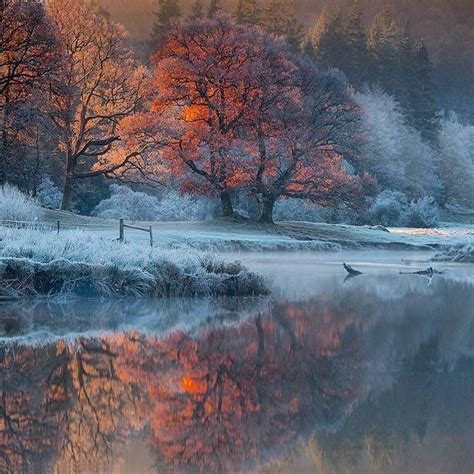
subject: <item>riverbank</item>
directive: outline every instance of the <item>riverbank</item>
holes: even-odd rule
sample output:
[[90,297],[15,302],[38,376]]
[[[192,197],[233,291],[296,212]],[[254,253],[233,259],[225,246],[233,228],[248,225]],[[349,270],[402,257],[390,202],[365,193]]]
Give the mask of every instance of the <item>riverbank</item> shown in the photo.
[[160,248],[150,248],[138,243],[121,243],[90,232],[78,231],[67,231],[58,234],[30,229],[3,229],[0,233],[0,298],[7,299],[72,295],[95,297],[134,297],[245,296],[266,295],[268,291],[265,281],[258,275],[249,271],[238,262],[227,262],[203,253]]

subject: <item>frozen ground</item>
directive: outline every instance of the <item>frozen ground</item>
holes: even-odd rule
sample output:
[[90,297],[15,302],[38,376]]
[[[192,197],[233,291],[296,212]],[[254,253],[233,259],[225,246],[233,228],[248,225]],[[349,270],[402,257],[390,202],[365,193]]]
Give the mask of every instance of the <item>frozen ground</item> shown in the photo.
[[[281,222],[273,226],[254,223],[217,220],[206,222],[139,222],[134,224],[145,227],[152,225],[156,245],[169,248],[192,248],[213,251],[233,251],[237,250],[252,251],[279,250],[331,250],[377,248],[404,249],[441,249],[461,244],[465,245],[474,243],[474,224],[446,224],[437,229],[414,229],[392,228],[385,230],[381,228],[371,227],[301,222]],[[77,228],[111,240],[118,237],[118,221],[114,221],[81,216],[59,211],[46,211],[45,220],[54,228],[57,220],[60,220],[61,232]],[[148,234],[126,228],[125,237],[127,241],[147,243]]]

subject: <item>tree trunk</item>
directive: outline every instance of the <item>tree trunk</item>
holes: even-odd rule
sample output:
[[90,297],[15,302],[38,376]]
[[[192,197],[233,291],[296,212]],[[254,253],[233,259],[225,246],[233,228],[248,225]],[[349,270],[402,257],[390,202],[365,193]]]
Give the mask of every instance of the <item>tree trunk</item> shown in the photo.
[[74,180],[72,176],[73,174],[73,161],[72,154],[69,150],[66,154],[66,169],[64,183],[63,193],[63,197],[61,205],[61,210],[72,211],[72,203],[73,185]]
[[10,106],[7,99],[3,109],[2,132],[0,148],[0,185],[4,184],[7,178],[6,173],[8,165],[9,144],[8,131],[8,126]]
[[275,199],[271,197],[264,197],[263,199],[260,219],[260,222],[265,223],[274,223],[273,218],[273,210],[275,202]]
[[61,210],[71,211],[72,209],[72,203],[73,183],[73,179],[68,175],[66,175],[64,184],[63,193],[63,197],[61,205]]
[[232,217],[234,216],[234,212],[232,203],[229,191],[225,190],[220,193],[220,198],[222,207],[223,217]]

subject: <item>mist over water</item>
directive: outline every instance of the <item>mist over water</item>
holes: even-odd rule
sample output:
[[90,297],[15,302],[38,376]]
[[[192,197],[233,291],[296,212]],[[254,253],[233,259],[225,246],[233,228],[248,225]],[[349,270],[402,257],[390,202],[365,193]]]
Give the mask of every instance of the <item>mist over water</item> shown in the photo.
[[[4,304],[0,306],[1,416],[0,471],[70,472],[74,469],[86,472],[359,472],[471,472],[474,468],[474,352],[474,286],[472,265],[448,265],[432,278],[398,273],[423,268],[426,255],[389,252],[343,254],[284,254],[238,255],[245,264],[267,276],[274,294],[268,298],[142,301],[74,300],[70,301]],[[364,273],[359,277],[347,279],[341,264],[345,260]]]

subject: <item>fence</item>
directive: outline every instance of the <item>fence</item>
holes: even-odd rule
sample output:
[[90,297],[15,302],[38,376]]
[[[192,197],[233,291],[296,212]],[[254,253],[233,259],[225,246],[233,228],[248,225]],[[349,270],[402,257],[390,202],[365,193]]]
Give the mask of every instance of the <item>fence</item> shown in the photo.
[[150,241],[150,246],[153,247],[153,235],[152,226],[150,225],[148,229],[136,226],[125,224],[123,219],[119,219],[119,241],[123,242],[124,240],[124,229],[127,228],[133,229],[141,231],[148,232],[149,233]]
[[[5,227],[15,229],[28,229],[60,233],[61,230],[74,229],[86,229],[92,231],[98,231],[109,230],[111,226],[103,225],[94,225],[83,223],[74,223],[62,222],[58,219],[55,223],[51,222],[27,221],[0,220],[0,227]],[[153,247],[153,232],[151,224],[148,228],[146,228],[124,223],[124,219],[119,219],[119,234],[118,241],[123,242],[124,240],[125,228],[141,231],[149,234],[149,238],[150,246]]]
[[10,228],[19,229],[23,229],[40,230],[47,231],[54,230],[55,226],[53,224],[44,222],[26,221],[2,220],[0,222],[0,226]]

